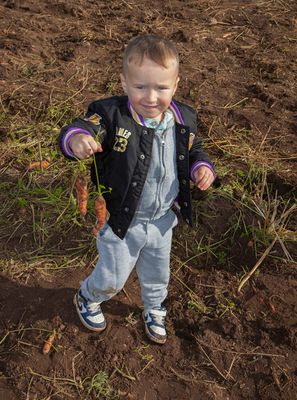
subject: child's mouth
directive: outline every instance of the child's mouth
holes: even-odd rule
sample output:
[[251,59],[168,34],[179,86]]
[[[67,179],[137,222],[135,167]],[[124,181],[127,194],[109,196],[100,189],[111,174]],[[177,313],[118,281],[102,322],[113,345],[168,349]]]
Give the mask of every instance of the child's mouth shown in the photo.
[[156,109],[157,107],[155,104],[154,106],[148,105],[144,105],[143,108],[148,109]]

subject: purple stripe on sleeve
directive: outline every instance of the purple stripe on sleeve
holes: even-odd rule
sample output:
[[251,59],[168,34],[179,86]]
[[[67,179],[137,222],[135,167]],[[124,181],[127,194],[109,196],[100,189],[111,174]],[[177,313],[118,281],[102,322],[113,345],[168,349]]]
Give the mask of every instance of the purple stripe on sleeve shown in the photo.
[[171,105],[176,113],[179,119],[180,123],[184,125],[184,120],[180,111],[176,104],[175,105],[174,101],[171,101]]
[[191,169],[191,173],[190,173],[192,181],[195,182],[195,173],[200,167],[205,166],[209,168],[212,172],[214,176],[215,179],[217,175],[216,174],[211,163],[204,161],[198,161],[194,163]]
[[67,156],[74,158],[75,156],[70,147],[69,144],[70,141],[73,136],[79,133],[82,133],[91,136],[93,136],[90,132],[82,128],[69,128],[65,133],[61,141],[61,148],[63,153]]

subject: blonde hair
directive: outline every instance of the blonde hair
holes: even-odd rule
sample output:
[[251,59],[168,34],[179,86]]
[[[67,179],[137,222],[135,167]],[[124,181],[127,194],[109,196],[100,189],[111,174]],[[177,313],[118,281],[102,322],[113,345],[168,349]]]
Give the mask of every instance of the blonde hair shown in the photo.
[[178,53],[174,45],[168,40],[157,35],[147,34],[145,35],[141,35],[134,38],[130,41],[125,49],[123,57],[123,71],[126,72],[129,64],[132,60],[136,60],[141,66],[144,58],[147,58],[162,66],[166,68],[168,67],[168,61],[174,59],[179,66],[179,58]]

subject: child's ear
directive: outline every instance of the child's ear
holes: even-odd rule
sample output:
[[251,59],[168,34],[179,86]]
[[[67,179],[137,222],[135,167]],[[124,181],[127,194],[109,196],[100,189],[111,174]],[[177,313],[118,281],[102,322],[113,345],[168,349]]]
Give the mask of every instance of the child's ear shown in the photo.
[[125,77],[123,73],[120,73],[120,78],[122,87],[125,93],[127,93],[127,86]]
[[180,81],[180,77],[178,76],[176,79],[175,85],[174,92],[175,93],[177,89],[179,81]]

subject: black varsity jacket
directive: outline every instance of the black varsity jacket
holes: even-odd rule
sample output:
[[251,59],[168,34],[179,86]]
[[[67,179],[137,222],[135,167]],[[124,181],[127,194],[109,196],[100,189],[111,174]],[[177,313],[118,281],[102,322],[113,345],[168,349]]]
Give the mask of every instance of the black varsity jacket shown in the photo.
[[[69,125],[62,128],[59,138],[59,144],[64,155],[70,159],[74,159],[66,148],[66,137],[80,130],[96,137],[98,133],[104,132],[99,138],[104,152],[96,153],[95,158],[100,184],[111,189],[110,193],[105,193],[104,195],[110,216],[108,222],[115,234],[123,239],[132,220],[139,201],[149,168],[154,135],[154,130],[138,124],[133,118],[128,107],[128,96],[116,96],[91,103],[84,118],[77,118]],[[189,151],[189,143],[190,133],[196,133],[197,114],[191,107],[176,101],[174,102],[182,116],[183,123],[175,122],[176,137],[176,156],[179,186],[178,202],[181,214],[188,224],[192,224],[191,200],[190,191],[190,168],[196,161],[204,161],[209,162],[209,158],[201,146],[200,140],[196,136]],[[97,180],[93,163],[91,170],[91,178],[96,186]]]

